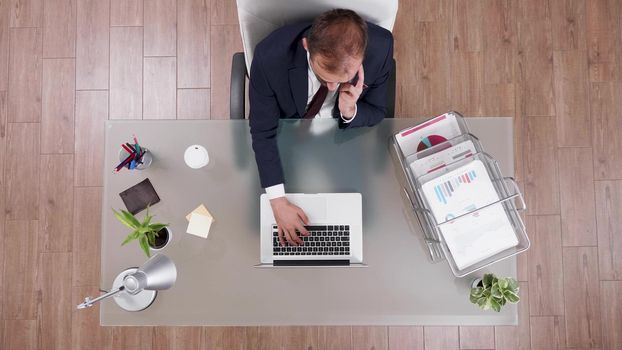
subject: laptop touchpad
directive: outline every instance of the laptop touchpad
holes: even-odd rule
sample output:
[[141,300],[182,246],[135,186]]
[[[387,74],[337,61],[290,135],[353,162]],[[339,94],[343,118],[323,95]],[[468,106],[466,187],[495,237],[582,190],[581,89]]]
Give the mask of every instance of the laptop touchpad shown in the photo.
[[305,196],[301,197],[287,198],[290,202],[300,207],[305,213],[309,219],[310,223],[315,223],[324,222],[326,219],[326,214],[327,209],[326,198],[318,197]]

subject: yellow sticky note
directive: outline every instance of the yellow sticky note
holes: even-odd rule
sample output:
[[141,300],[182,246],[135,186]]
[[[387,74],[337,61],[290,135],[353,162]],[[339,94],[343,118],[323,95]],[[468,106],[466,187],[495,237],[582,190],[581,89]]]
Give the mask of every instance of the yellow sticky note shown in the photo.
[[202,203],[200,206],[195,209],[185,217],[189,222],[190,220],[190,218],[193,213],[196,213],[208,216],[213,218],[207,209]]
[[187,233],[195,235],[203,238],[207,238],[210,229],[213,222],[211,215],[206,215],[200,214],[193,212],[190,216],[189,225],[188,223]]

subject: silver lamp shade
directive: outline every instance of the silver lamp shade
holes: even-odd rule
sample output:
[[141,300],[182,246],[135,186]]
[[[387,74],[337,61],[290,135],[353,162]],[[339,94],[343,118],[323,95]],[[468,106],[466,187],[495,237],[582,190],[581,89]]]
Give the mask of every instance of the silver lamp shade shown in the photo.
[[124,286],[126,291],[131,294],[136,294],[144,290],[163,290],[171,288],[176,281],[177,273],[176,267],[171,259],[164,255],[156,254],[147,261],[135,272],[126,276],[123,281]]
[[91,307],[95,303],[108,297],[113,296],[116,303],[125,310],[130,311],[140,311],[145,309],[151,305],[155,299],[158,290],[163,290],[171,288],[175,283],[177,276],[176,266],[170,258],[160,254],[156,254],[149,259],[139,268],[129,268],[120,273],[115,279],[111,291],[94,299],[87,297],[83,303],[78,305],[78,309]]

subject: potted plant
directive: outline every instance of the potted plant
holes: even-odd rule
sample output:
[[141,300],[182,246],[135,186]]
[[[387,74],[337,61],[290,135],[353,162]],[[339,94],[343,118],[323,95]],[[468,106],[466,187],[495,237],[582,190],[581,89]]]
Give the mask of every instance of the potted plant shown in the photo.
[[164,248],[171,238],[171,232],[167,224],[157,223],[150,223],[153,216],[149,214],[149,209],[147,208],[146,214],[142,222],[141,222],[132,214],[127,211],[123,210],[119,212],[113,209],[115,217],[123,224],[132,230],[132,231],[120,245],[124,245],[133,240],[137,240],[141,248],[149,258],[151,254],[150,249],[157,250]]
[[485,274],[483,278],[478,278],[473,281],[471,290],[470,291],[470,301],[484,310],[488,310],[492,309],[499,312],[506,303],[518,303],[520,299],[518,295],[519,289],[518,282],[512,278],[499,278],[493,274]]

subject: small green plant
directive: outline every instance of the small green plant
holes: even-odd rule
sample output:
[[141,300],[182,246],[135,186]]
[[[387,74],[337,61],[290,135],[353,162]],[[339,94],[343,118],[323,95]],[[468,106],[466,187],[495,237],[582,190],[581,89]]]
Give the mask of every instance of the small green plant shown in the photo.
[[147,208],[146,214],[142,222],[141,222],[132,214],[127,211],[123,210],[119,212],[113,209],[114,216],[123,224],[132,230],[132,231],[121,244],[122,246],[134,240],[138,240],[140,247],[149,258],[150,255],[149,245],[154,246],[156,237],[157,237],[159,231],[168,226],[168,224],[154,223],[150,223],[153,216],[149,214],[149,209]]
[[481,281],[482,286],[478,286],[471,288],[470,295],[470,301],[484,310],[488,310],[492,309],[499,312],[506,303],[518,303],[520,299],[518,295],[519,289],[517,281],[512,278],[499,278],[492,274],[485,274]]

